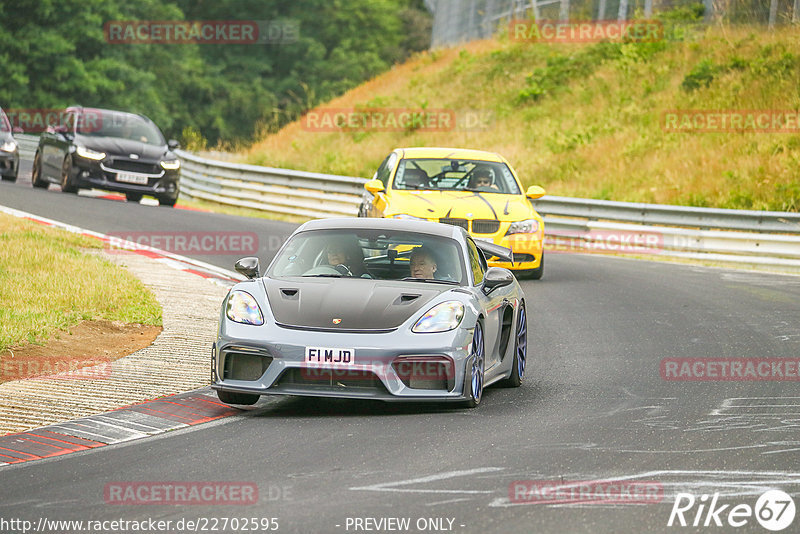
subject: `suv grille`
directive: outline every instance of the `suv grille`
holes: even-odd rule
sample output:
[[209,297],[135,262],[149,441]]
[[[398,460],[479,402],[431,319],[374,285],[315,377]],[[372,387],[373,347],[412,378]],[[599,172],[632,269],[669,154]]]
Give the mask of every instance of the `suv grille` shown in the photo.
[[472,229],[473,233],[482,234],[492,234],[498,231],[500,226],[500,222],[496,220],[472,220]]
[[113,159],[110,165],[113,169],[124,171],[151,174],[160,174],[159,166],[155,164],[135,161],[124,159]]

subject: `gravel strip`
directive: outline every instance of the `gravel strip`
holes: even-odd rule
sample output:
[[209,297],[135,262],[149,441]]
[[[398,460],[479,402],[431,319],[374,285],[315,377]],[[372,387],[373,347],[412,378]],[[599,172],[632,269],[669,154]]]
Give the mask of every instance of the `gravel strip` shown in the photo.
[[103,254],[107,259],[125,267],[141,280],[155,295],[163,310],[163,330],[152,345],[111,363],[111,373],[107,379],[31,379],[12,381],[0,385],[0,434],[13,433],[103,412],[128,405],[205,386],[210,383],[210,349],[216,333],[220,305],[228,289],[196,275],[180,270],[166,267],[163,262],[138,254]]

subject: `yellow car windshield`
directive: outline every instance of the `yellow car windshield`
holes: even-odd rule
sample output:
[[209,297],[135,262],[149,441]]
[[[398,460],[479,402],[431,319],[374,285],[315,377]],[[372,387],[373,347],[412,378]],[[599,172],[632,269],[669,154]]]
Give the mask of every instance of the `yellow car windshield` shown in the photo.
[[520,189],[509,168],[505,163],[468,160],[438,159],[419,159],[401,159],[394,177],[392,188],[398,190],[419,190],[468,191],[492,193],[520,194]]

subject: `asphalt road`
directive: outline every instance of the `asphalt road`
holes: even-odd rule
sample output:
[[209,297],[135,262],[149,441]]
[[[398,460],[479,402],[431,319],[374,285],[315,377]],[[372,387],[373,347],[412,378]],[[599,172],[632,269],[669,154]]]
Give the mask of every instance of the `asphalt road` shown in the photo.
[[[278,518],[279,532],[639,533],[648,532],[769,532],[752,517],[739,529],[727,524],[733,505],[754,505],[767,489],[779,489],[800,497],[800,397],[796,381],[692,381],[663,379],[659,368],[664,358],[800,358],[800,278],[576,254],[552,254],[542,281],[522,283],[530,305],[528,382],[519,389],[489,389],[477,410],[270,397],[238,416],[147,439],[0,469],[0,518],[76,520],[157,519],[177,521],[183,518]],[[99,231],[250,231],[258,234],[266,262],[271,236],[285,236],[290,224],[137,205],[31,189],[22,179],[17,185],[0,184],[0,203]],[[105,504],[105,484],[128,481],[225,481],[255,483],[259,489],[259,503],[247,506],[126,506]],[[511,502],[509,488],[522,481],[640,481],[664,493],[642,504],[551,501],[523,492],[531,502]],[[684,513],[690,526],[701,507],[698,527],[667,526],[677,493],[691,493],[698,502]],[[228,268],[232,258],[221,254],[195,257]],[[722,528],[706,515],[715,492],[721,494],[716,503]],[[385,522],[388,518],[409,518],[408,528]],[[800,532],[799,516],[782,532]]]

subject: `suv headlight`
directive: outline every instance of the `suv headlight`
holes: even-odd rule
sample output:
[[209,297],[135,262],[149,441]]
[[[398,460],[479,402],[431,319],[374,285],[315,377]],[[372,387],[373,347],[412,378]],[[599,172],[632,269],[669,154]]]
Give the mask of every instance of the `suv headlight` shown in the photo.
[[176,159],[172,160],[165,160],[160,163],[162,167],[166,170],[175,170],[179,169],[181,164],[180,160]]
[[506,233],[506,235],[509,235],[521,233],[536,233],[539,229],[539,222],[535,219],[522,220],[524,221],[513,222]]
[[7,140],[9,141],[6,141],[0,145],[0,151],[9,152],[15,152],[17,149],[17,144],[16,142],[12,140]]
[[79,145],[76,149],[76,154],[81,157],[87,159],[98,161],[104,159],[107,155],[103,152],[96,151]]
[[464,305],[457,301],[448,301],[439,304],[428,310],[415,324],[412,328],[412,332],[419,333],[432,333],[448,331],[458,327],[464,315]]
[[259,326],[264,324],[263,315],[254,297],[246,292],[237,290],[232,292],[227,301],[226,310],[226,316],[232,321],[239,323]]

